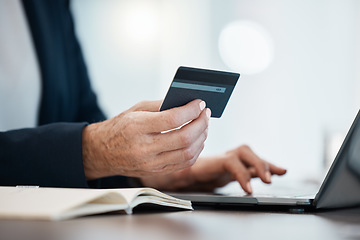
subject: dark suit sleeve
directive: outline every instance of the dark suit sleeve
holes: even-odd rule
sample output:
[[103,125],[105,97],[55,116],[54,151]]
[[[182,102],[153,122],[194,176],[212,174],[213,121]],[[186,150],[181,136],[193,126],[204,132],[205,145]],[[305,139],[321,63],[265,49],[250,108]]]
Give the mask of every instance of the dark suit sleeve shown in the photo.
[[82,130],[86,123],[54,123],[35,128],[9,131],[0,133],[0,185],[14,186],[15,185],[32,185],[58,187],[88,187],[85,176],[82,163],[82,153],[81,148]]
[[82,155],[82,132],[87,123],[53,123],[34,128],[22,129],[4,132],[0,132],[0,186],[33,185],[46,187],[103,188],[136,187],[142,186],[137,179],[121,176],[116,176],[99,179],[91,181],[87,181],[84,173]]
[[42,80],[42,92],[39,117],[39,127],[28,129],[23,129],[0,133],[0,185],[34,185],[60,187],[128,187],[129,178],[123,177],[111,177],[87,182],[85,176],[82,163],[82,131],[86,124],[100,121],[106,119],[98,105],[96,95],[92,89],[83,56],[75,34],[73,20],[71,14],[68,0],[54,0],[50,1],[30,0],[22,0],[32,34],[40,68]]

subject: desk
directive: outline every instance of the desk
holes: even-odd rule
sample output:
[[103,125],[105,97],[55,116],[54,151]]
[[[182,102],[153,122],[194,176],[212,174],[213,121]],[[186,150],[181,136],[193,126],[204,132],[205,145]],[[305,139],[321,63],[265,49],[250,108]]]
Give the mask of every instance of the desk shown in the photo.
[[184,239],[188,240],[195,239],[211,240],[216,239],[228,240],[235,239],[328,239],[360,239],[360,208],[314,213],[288,213],[280,212],[219,209],[214,210],[202,208],[194,211],[159,212],[138,212],[132,215],[118,214],[109,214],[79,218],[66,221],[54,222],[28,221],[0,221],[0,239],[11,240],[15,239],[28,240],[60,240],[125,239],[154,239],[163,240]]

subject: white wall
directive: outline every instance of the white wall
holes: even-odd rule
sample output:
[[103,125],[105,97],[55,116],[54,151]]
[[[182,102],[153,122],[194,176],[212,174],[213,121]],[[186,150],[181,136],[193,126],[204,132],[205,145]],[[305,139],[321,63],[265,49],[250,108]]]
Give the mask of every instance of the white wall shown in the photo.
[[[301,0],[292,1],[278,0],[274,1],[258,0],[249,1],[229,0],[222,1],[210,0],[187,1],[143,0],[122,1],[108,0],[74,0],[73,7],[78,31],[94,86],[98,93],[101,105],[109,116],[114,116],[139,101],[163,98],[177,67],[181,65],[230,70],[222,61],[218,52],[218,38],[221,30],[228,22],[239,19],[251,20],[260,24],[268,31],[274,42],[274,60],[266,70],[258,74],[241,77],[222,118],[211,120],[209,137],[203,154],[216,154],[245,143],[249,145],[264,158],[289,168],[289,175],[294,177],[318,173],[322,168],[324,153],[324,137],[328,134],[346,132],[360,105],[360,71],[358,66],[360,62],[360,48],[358,44],[360,39],[359,16],[360,4],[355,0]],[[154,30],[146,36],[131,38],[137,32],[129,32],[128,27],[131,23],[131,14],[144,8],[150,14],[148,22],[155,23],[146,28]]]

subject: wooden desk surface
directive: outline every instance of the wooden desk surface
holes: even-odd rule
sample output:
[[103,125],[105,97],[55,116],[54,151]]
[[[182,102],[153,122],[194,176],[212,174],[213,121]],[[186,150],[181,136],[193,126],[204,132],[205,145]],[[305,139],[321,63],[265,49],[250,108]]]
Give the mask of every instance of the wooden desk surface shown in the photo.
[[31,240],[68,240],[83,239],[87,240],[98,239],[154,239],[161,240],[166,239],[170,240],[177,239],[204,239],[208,240],[217,239],[227,240],[232,239],[319,239],[360,239],[360,208],[340,210],[317,213],[301,213],[267,212],[240,210],[198,209],[194,211],[162,212],[138,212],[132,215],[118,214],[110,214],[86,217],[65,221],[56,222],[26,221],[0,221],[0,239],[10,240],[14,239]]

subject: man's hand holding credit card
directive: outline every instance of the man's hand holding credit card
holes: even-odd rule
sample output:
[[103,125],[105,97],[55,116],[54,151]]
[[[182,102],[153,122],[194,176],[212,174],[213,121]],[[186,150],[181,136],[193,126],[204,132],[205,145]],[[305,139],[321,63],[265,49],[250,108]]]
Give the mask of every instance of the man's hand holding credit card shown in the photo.
[[200,99],[206,102],[206,107],[210,108],[211,112],[211,117],[219,118],[221,117],[235,86],[241,74],[236,73],[212,70],[187,67],[180,66],[177,71],[172,82],[164,100],[160,108],[160,111],[182,106],[196,99]]

